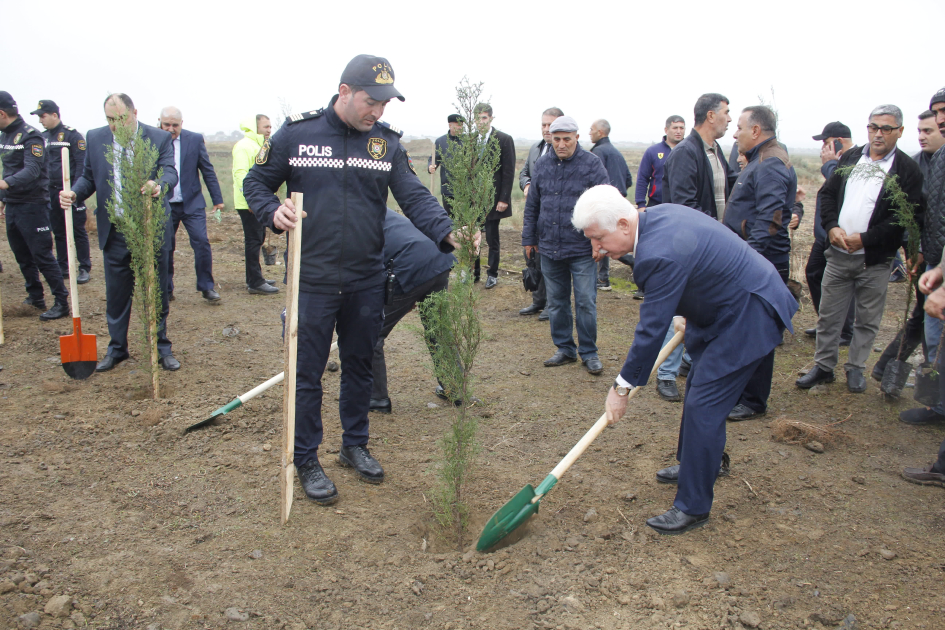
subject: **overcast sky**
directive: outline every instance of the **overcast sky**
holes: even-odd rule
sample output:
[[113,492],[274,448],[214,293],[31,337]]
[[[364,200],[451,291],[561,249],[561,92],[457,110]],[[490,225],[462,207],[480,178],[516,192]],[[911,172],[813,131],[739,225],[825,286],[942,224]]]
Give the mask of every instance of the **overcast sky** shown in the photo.
[[[869,110],[882,103],[894,103],[904,111],[906,128],[900,147],[917,152],[916,118],[945,79],[937,69],[942,47],[936,29],[941,5],[931,1],[861,2],[848,1],[734,2],[502,2],[465,3],[379,2],[187,2],[129,3],[46,0],[42,3],[10,2],[4,9],[3,66],[0,88],[11,92],[27,120],[40,98],[54,99],[61,107],[63,122],[82,131],[105,124],[101,103],[109,92],[122,91],[132,96],[142,121],[154,125],[162,105],[174,104],[183,111],[185,128],[205,133],[237,130],[240,119],[261,112],[277,118],[280,96],[297,112],[323,107],[335,93],[343,66],[359,52],[386,57],[396,73],[396,85],[408,100],[389,104],[384,119],[414,136],[444,134],[458,81],[465,75],[484,86],[495,111],[495,126],[517,138],[540,138],[540,111],[555,105],[577,119],[586,145],[588,125],[601,116],[611,121],[613,141],[659,141],[666,116],[680,114],[691,128],[693,103],[701,93],[715,91],[730,97],[733,111],[772,97],[780,116],[780,139],[793,148],[819,147],[811,138],[829,121],[840,120],[852,127],[854,141],[863,143]],[[734,121],[722,143],[730,144]],[[479,12],[462,15],[471,6]]]

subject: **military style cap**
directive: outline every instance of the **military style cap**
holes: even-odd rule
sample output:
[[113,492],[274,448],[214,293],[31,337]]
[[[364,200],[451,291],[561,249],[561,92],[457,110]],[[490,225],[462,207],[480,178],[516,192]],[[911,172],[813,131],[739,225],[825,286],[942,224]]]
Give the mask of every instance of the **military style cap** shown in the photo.
[[578,125],[574,118],[570,116],[559,116],[551,125],[549,131],[553,133],[558,131],[565,132],[575,132],[579,130]]
[[824,128],[821,134],[812,137],[814,140],[821,141],[831,137],[838,138],[851,138],[851,132],[849,127],[839,121],[835,121],[827,124]]
[[395,98],[404,101],[404,97],[394,86],[394,72],[388,61],[384,58],[361,54],[355,57],[349,62],[341,76],[340,83],[352,86],[361,86],[373,100],[386,101]]
[[945,102],[945,86],[943,88],[937,91],[933,96],[930,102],[929,108],[930,110],[934,104],[938,103]]
[[449,114],[447,121],[449,123],[465,123],[464,117],[458,114]]
[[38,104],[38,108],[30,113],[33,115],[40,115],[43,113],[51,113],[59,114],[60,112],[58,105],[54,101],[50,100],[40,100]]
[[4,91],[0,91],[0,109],[16,109],[17,107],[16,103],[12,96],[8,92]]

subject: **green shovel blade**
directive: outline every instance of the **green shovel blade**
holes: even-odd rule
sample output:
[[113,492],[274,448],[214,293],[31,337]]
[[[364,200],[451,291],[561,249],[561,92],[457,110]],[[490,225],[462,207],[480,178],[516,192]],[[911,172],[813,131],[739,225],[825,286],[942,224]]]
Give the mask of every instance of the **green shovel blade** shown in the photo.
[[216,410],[207,418],[201,421],[187,427],[184,432],[185,433],[204,427],[214,422],[218,416],[224,415],[233,410],[238,408],[243,404],[239,397],[231,401],[231,402]]
[[495,545],[527,520],[532,514],[537,513],[541,498],[556,484],[557,478],[550,474],[539,486],[537,493],[531,484],[527,485],[491,517],[485,526],[477,544],[477,551],[484,551]]

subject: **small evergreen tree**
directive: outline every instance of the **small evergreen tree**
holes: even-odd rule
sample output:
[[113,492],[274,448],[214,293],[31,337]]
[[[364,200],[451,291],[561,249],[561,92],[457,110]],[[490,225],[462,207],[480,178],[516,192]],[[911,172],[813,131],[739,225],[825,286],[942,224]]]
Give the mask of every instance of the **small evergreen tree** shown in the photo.
[[164,244],[166,221],[163,190],[156,196],[152,196],[153,188],[149,181],[159,182],[164,169],[155,170],[159,155],[157,148],[143,135],[139,126],[125,126],[128,114],[119,117],[114,136],[121,149],[117,150],[111,145],[106,148],[106,159],[119,174],[121,186],[106,203],[109,219],[124,238],[131,257],[131,266],[135,280],[133,303],[142,325],[141,341],[143,354],[149,358],[147,363],[153,399],[158,399],[160,395],[157,339],[159,330],[159,314],[162,298],[158,270],[158,257]]
[[465,76],[456,89],[456,110],[466,120],[457,142],[447,142],[448,152],[439,156],[448,174],[447,183],[453,195],[452,215],[455,230],[462,230],[467,237],[459,240],[461,247],[455,253],[457,260],[449,288],[432,296],[421,304],[428,321],[427,336],[433,348],[434,372],[450,399],[454,401],[450,427],[441,441],[443,451],[436,488],[433,493],[434,514],[440,526],[453,532],[458,545],[461,549],[470,514],[465,492],[479,447],[477,418],[468,410],[473,394],[472,370],[483,332],[477,315],[478,292],[473,285],[473,265],[479,254],[474,238],[494,204],[493,176],[499,161],[498,140],[493,134],[487,143],[475,122],[475,107],[482,93],[482,84],[471,84]]

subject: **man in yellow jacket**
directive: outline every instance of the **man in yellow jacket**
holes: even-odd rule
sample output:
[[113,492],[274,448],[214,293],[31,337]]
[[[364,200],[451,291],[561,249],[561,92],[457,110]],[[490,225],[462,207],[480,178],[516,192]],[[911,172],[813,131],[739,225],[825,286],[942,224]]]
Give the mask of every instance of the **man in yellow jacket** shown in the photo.
[[260,250],[265,238],[265,228],[248,208],[248,204],[242,193],[243,180],[254,163],[264,144],[271,134],[271,121],[267,116],[259,114],[252,118],[248,118],[240,124],[245,137],[234,145],[232,152],[232,168],[234,188],[234,203],[242,223],[245,243],[245,272],[248,292],[252,294],[274,294],[280,290],[266,281],[262,274],[259,258]]

